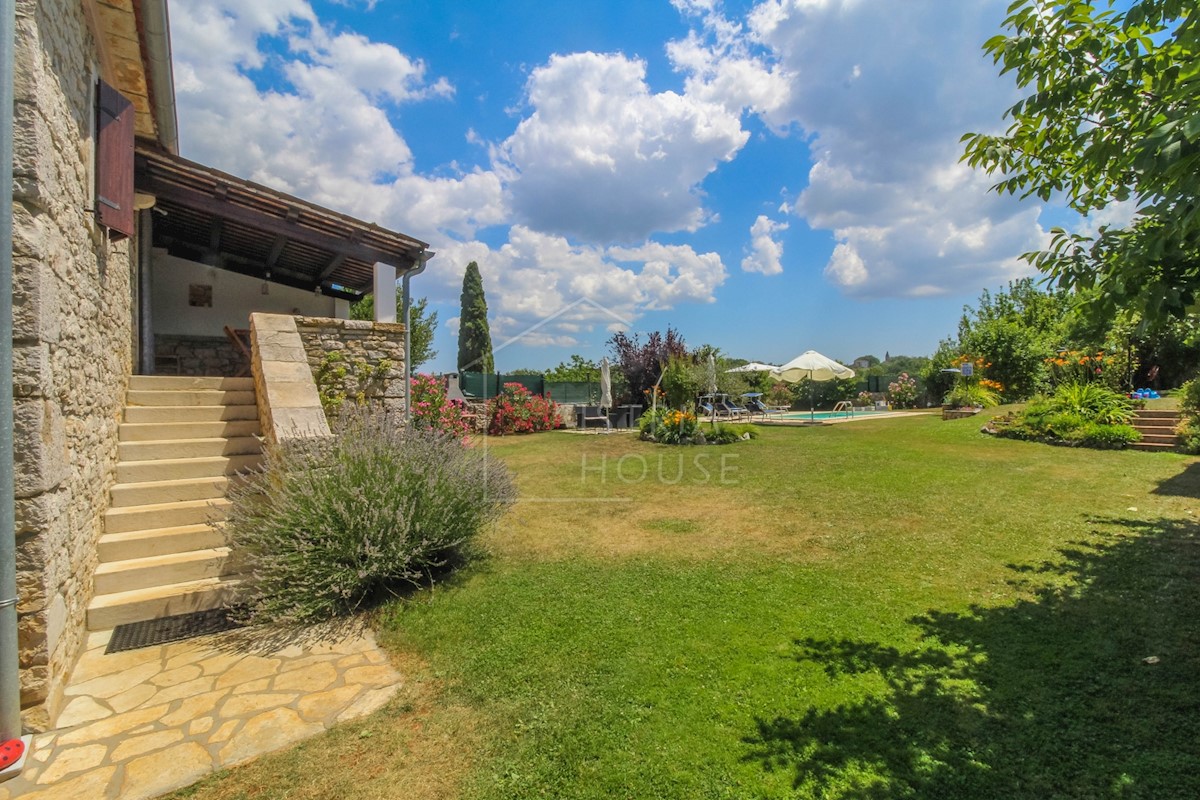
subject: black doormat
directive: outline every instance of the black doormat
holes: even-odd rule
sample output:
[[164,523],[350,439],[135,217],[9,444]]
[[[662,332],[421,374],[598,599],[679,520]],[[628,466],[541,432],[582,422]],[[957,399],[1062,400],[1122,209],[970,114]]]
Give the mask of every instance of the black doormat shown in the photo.
[[187,639],[241,627],[241,623],[232,618],[230,609],[219,608],[115,626],[104,654],[120,652]]

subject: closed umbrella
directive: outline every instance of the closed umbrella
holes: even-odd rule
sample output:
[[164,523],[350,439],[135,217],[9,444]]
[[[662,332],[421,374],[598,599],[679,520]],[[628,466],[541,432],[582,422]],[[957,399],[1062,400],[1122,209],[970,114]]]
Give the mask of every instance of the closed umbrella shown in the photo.
[[610,367],[607,357],[603,357],[600,366],[600,406],[606,410],[611,409],[613,403],[612,394]]
[[772,370],[771,375],[780,380],[790,383],[795,383],[805,378],[810,380],[810,422],[814,419],[815,394],[811,385],[812,382],[849,378],[855,375],[853,370],[813,350],[809,350],[778,368]]
[[714,394],[718,392],[715,360],[714,355],[710,353],[707,360],[706,369],[706,391],[710,394]]

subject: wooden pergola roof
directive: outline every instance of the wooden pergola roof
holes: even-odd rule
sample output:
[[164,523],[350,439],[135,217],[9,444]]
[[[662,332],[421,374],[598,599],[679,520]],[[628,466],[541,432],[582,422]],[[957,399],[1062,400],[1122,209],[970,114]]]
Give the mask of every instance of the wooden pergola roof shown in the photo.
[[326,294],[354,299],[371,290],[375,262],[393,265],[401,272],[416,268],[427,243],[330,210],[280,192],[139,143],[135,155],[135,191],[156,197],[153,231],[153,246],[165,248],[173,255],[308,290],[319,288]]

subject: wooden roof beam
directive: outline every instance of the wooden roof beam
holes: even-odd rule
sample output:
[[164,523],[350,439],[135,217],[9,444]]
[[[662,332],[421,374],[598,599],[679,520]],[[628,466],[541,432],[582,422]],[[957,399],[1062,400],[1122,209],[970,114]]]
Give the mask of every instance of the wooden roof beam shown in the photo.
[[144,189],[162,199],[218,217],[244,223],[260,230],[330,252],[370,263],[379,262],[391,265],[403,270],[411,270],[419,260],[419,253],[403,256],[374,248],[346,237],[333,236],[302,225],[292,219],[285,219],[225,200],[219,200],[211,195],[159,178],[151,172],[143,176]]

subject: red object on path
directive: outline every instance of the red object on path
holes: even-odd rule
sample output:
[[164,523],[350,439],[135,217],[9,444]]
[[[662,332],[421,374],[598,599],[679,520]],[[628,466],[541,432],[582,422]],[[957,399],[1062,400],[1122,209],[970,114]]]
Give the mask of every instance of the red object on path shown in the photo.
[[24,742],[19,739],[13,739],[0,743],[0,770],[5,769],[14,764],[21,758],[25,748]]

